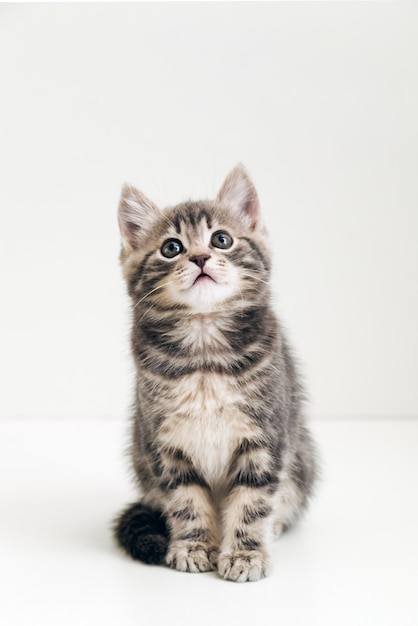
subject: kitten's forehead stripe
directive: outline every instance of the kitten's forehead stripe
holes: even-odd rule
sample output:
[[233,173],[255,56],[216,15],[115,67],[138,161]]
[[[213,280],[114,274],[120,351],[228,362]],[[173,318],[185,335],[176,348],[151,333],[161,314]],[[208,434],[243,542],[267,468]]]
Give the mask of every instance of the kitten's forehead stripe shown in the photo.
[[207,224],[208,229],[211,230],[212,228],[212,223],[211,218],[209,214],[205,208],[201,208],[198,215],[198,219],[199,221],[203,221],[203,219],[205,219]]
[[195,206],[191,205],[192,206],[188,206],[188,210],[186,214],[185,215],[185,221],[186,225],[190,225],[194,230],[196,226],[196,210]]
[[182,225],[184,232],[189,232],[196,233],[202,222],[206,222],[207,227],[210,231],[212,229],[213,221],[210,210],[201,203],[184,203],[186,204],[179,205],[173,209],[173,215],[171,216],[171,220],[179,236],[182,232]]
[[173,215],[172,222],[173,222],[177,233],[180,234],[181,234],[180,215],[178,214],[174,216]]

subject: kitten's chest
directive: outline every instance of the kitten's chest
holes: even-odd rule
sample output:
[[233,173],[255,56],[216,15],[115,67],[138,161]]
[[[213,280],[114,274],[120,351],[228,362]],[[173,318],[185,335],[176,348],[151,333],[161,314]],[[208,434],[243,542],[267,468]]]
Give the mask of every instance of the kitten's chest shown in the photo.
[[214,374],[194,374],[184,378],[177,388],[170,413],[162,423],[158,435],[159,443],[165,447],[173,447],[180,450],[188,456],[210,484],[215,485],[221,480],[228,468],[234,451],[243,438],[253,437],[255,428],[250,418],[239,409],[242,402],[241,393],[234,383],[226,377]]

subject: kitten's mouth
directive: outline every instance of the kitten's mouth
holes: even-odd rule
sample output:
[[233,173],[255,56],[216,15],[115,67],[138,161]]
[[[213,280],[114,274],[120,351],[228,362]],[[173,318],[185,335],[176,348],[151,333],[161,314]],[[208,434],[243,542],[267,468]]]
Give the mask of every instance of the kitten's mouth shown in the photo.
[[195,284],[208,281],[216,282],[213,278],[204,272],[202,271],[197,277],[194,282],[193,284],[195,285]]

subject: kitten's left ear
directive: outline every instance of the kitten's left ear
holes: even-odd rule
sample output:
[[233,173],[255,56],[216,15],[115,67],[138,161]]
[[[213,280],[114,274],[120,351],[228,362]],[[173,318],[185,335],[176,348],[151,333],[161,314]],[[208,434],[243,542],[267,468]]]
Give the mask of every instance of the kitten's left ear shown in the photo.
[[245,168],[240,164],[229,173],[222,186],[216,198],[217,202],[227,205],[246,225],[250,230],[254,231],[261,226],[260,206],[258,196],[255,188]]

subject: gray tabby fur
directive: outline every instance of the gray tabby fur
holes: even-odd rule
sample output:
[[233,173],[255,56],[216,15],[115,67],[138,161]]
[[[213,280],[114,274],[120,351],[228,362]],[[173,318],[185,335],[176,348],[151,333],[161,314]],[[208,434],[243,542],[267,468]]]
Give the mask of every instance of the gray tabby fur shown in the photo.
[[[260,214],[258,197],[245,169],[239,165],[229,174],[215,201],[189,202],[161,211],[134,187],[124,186],[119,209],[119,221],[122,237],[121,263],[132,302],[132,349],[137,375],[131,451],[133,467],[141,493],[141,502],[164,518],[170,535],[164,562],[177,570],[195,572],[216,569],[221,577],[235,581],[254,581],[268,574],[271,564],[271,540],[297,519],[310,498],[317,473],[314,449],[302,412],[302,390],[288,345],[270,302],[270,250]],[[164,242],[171,239],[180,241],[184,250],[173,258],[165,258],[161,251]],[[211,237],[219,230],[232,236],[232,247],[223,250],[213,245]]]

